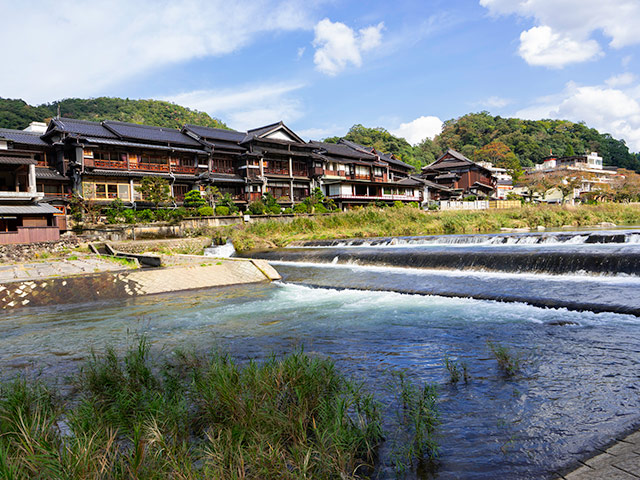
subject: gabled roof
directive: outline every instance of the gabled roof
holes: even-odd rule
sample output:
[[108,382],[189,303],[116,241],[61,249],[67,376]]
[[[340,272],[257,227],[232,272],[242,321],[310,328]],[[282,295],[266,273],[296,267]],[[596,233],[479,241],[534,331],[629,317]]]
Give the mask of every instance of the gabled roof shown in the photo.
[[452,149],[449,149],[434,162],[422,168],[422,172],[445,170],[448,168],[455,168],[469,166],[475,166],[480,169],[487,171],[491,174],[491,171],[485,167],[474,162],[466,157],[462,154]]
[[388,163],[405,168],[409,169],[413,169],[413,166],[399,160],[394,157],[393,154],[385,153],[377,151],[375,148],[363,146],[351,141],[341,138],[339,141],[339,143],[347,146],[355,150],[372,154],[378,156],[382,160]]
[[10,129],[0,128],[0,139],[4,139],[12,142],[15,144],[20,144],[34,146],[48,146],[49,144],[40,138],[41,133],[33,132],[26,132],[28,131]]
[[281,121],[276,123],[253,129],[247,131],[245,138],[239,143],[247,142],[255,138],[268,138],[272,134],[280,130],[284,130],[295,142],[302,143],[306,142],[294,132],[290,129]]
[[172,144],[197,147],[202,146],[199,142],[176,129],[113,121],[105,121],[101,124],[119,137],[125,139],[142,140],[166,144]]
[[237,143],[243,140],[247,133],[228,129],[217,128],[200,126],[191,124],[187,124],[183,127],[183,131],[189,131],[194,133],[199,137],[206,140],[217,140],[227,142],[235,142]]
[[338,144],[314,141],[310,141],[309,144],[316,148],[321,153],[325,151],[327,155],[332,156],[366,160],[372,162],[376,160],[375,156],[365,151],[355,149],[345,144],[338,143]]
[[49,167],[36,167],[35,170],[36,179],[47,180],[51,180],[68,181],[69,178],[60,174],[56,169]]
[[0,164],[15,165],[35,165],[38,163],[35,159],[28,157],[22,156],[0,155]]
[[55,118],[51,120],[47,130],[43,136],[44,137],[50,136],[54,131],[75,135],[86,135],[95,137],[110,138],[118,138],[115,134],[104,127],[101,123],[74,119],[62,117],[60,118]]

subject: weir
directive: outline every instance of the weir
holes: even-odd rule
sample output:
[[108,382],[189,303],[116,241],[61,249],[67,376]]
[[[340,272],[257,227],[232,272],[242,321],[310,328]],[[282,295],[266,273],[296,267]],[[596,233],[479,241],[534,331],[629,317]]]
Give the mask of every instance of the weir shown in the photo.
[[640,233],[636,230],[612,231],[551,232],[518,234],[502,234],[326,240],[304,242],[282,249],[251,252],[250,257],[264,259],[274,263],[285,281],[326,288],[350,288],[453,297],[469,297],[477,299],[527,303],[534,306],[582,311],[623,313],[640,316],[640,304],[636,293],[640,287]]

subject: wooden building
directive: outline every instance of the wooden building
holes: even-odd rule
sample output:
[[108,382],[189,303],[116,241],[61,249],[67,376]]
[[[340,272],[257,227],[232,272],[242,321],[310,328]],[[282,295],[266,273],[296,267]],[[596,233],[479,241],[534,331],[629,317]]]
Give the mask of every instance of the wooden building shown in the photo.
[[42,141],[39,134],[9,129],[0,129],[0,244],[27,243],[59,240],[60,231],[57,220],[65,217],[59,209],[41,201],[45,196],[45,185],[49,193],[61,191],[66,181],[60,182],[61,176],[47,177],[56,173],[47,166],[48,156],[51,152],[47,143]]
[[420,177],[444,189],[434,189],[431,200],[456,200],[468,195],[475,195],[481,198],[489,198],[494,194],[496,187],[496,181],[490,170],[470,160],[460,153],[450,149],[430,165],[423,167]]
[[408,177],[413,167],[389,156],[382,156],[373,149],[368,149],[360,145],[342,139],[337,143],[309,142],[315,148],[314,170],[326,196],[334,200],[340,208],[345,208],[377,202],[392,203],[396,201],[407,202],[420,202],[421,183]]

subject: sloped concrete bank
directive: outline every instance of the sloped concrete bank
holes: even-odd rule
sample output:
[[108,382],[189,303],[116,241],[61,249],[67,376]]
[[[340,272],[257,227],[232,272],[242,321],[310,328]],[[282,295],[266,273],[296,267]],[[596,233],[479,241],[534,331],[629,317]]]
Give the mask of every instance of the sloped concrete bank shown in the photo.
[[277,271],[264,260],[220,260],[203,257],[201,263],[195,263],[159,268],[114,271],[36,279],[28,279],[0,284],[0,309],[82,303],[111,299],[124,299],[129,297],[230,285],[263,282],[281,279]]

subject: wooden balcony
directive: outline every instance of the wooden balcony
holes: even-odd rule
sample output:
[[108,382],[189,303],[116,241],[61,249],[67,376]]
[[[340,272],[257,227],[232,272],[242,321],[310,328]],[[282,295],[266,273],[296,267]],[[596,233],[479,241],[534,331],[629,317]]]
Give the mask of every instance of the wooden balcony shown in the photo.
[[264,170],[264,174],[268,174],[283,175],[289,176],[289,170],[287,169],[269,168],[265,168]]
[[140,163],[130,163],[130,170],[146,171],[157,172],[169,172],[169,164]]
[[340,194],[336,195],[328,195],[329,198],[344,200],[370,200],[377,201],[375,200],[388,201],[419,201],[419,196],[409,195],[365,195]]
[[293,170],[293,176],[302,177],[309,177],[309,172],[306,170]]
[[94,160],[94,166],[97,168],[115,169],[122,170],[127,170],[127,162],[110,160]]
[[175,173],[190,174],[196,174],[197,170],[197,166],[187,166],[177,165],[171,167],[171,171]]

